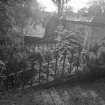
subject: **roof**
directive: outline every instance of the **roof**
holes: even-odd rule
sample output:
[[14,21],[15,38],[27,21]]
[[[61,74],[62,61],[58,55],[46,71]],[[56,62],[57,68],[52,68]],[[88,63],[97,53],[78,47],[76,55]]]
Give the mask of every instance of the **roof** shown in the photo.
[[105,27],[105,23],[95,22],[87,22],[83,21],[85,22],[81,21],[77,21],[65,20],[65,22],[70,23],[77,24],[90,26],[95,27]]
[[28,36],[24,36],[25,45],[26,44],[37,44],[50,43],[57,43],[57,40],[47,39],[38,37]]
[[[50,22],[50,24],[48,24],[47,28],[46,26],[47,30],[46,32],[45,30],[45,36],[44,37],[34,36],[26,36],[24,37],[25,43],[55,43],[58,41],[53,38],[54,36],[55,35],[51,33],[54,33],[55,28],[56,30],[56,25],[58,25],[57,21],[58,21],[55,17],[54,20],[52,18],[50,19],[54,21]],[[104,27],[105,29],[105,24],[103,23],[97,22],[91,21],[93,22],[79,21],[75,21],[63,19],[63,22],[65,22],[65,25],[67,23],[81,25],[93,27],[102,27],[103,28]],[[53,23],[53,27],[52,27],[52,23]],[[42,34],[44,32],[43,30]],[[55,25],[54,23],[55,21]],[[51,27],[52,29],[51,31]]]
[[32,25],[29,25],[26,27],[27,33],[26,37],[27,36],[38,37],[43,38],[44,37],[45,29],[42,25],[43,24],[37,24],[34,29]]

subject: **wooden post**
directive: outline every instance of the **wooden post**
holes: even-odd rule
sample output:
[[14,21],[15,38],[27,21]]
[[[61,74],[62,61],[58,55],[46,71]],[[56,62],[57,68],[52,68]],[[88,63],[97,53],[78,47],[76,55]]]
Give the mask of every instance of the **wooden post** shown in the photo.
[[[31,79],[30,83],[31,88],[33,85],[33,74]],[[31,69],[32,73],[33,73],[33,69]]]
[[58,54],[56,53],[55,57],[56,61],[55,66],[55,74],[54,78],[56,79],[56,74],[57,70],[58,66],[57,68],[58,60]]
[[72,57],[68,58],[69,64],[69,72],[70,74],[72,70],[72,66],[73,58],[73,54],[71,52],[71,56]]
[[40,65],[39,70],[39,85],[41,81],[40,82],[41,78],[41,74],[42,64],[43,63],[39,62],[39,67]]
[[7,92],[9,88],[8,85],[8,78],[9,74],[8,73],[8,69],[6,72],[6,88]]
[[17,86],[17,71],[15,74],[15,90]]
[[23,70],[22,73],[22,90],[24,90],[25,82],[24,80],[24,76],[25,70]]
[[72,63],[69,63],[69,73],[71,73],[72,69]]
[[49,60],[48,61],[47,72],[47,83],[49,80],[48,81],[49,78],[49,63],[50,65]]
[[64,72],[65,66],[66,55],[67,53],[66,52],[68,51],[65,51],[63,55],[64,59],[63,57],[63,63],[62,72],[61,76],[64,76]]

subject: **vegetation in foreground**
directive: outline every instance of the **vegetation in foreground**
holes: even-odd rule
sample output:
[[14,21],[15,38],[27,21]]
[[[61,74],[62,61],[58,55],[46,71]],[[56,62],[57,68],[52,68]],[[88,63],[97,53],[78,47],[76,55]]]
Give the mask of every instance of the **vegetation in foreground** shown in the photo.
[[104,105],[105,103],[105,85],[103,81],[97,81],[99,82],[92,83],[76,86],[71,87],[70,85],[65,85],[61,87],[59,87],[48,89],[38,91],[32,90],[27,90],[27,92],[21,92],[16,94],[15,92],[15,94],[11,93],[10,95],[10,92],[7,96],[7,92],[5,96],[5,94],[0,94],[0,105]]

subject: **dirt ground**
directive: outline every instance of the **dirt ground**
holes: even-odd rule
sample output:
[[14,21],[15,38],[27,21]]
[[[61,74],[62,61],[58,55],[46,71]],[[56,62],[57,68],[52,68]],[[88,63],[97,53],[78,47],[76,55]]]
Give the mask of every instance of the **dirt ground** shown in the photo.
[[36,91],[37,90],[30,89],[24,92],[20,91],[19,93],[10,93],[12,92],[6,93],[1,93],[0,96],[0,105],[105,105],[105,85],[104,80],[100,80],[102,81],[97,81],[93,83],[90,83],[82,84],[74,86],[70,86],[69,83],[62,86],[61,86],[54,88],[40,90]]

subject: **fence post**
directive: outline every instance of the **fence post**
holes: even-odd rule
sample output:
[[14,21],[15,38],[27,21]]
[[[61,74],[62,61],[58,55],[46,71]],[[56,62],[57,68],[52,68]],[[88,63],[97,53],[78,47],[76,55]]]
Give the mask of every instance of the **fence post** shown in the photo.
[[24,76],[25,70],[23,70],[22,73],[22,90],[24,90],[25,81],[24,80]]
[[72,63],[69,63],[69,73],[71,73],[72,69]]
[[56,74],[58,67],[57,68],[58,64],[58,57],[59,57],[58,53],[55,53],[55,57],[56,61],[55,66],[55,74],[54,79],[56,79]]
[[66,49],[63,54],[63,64],[61,76],[65,76],[64,75],[65,63],[67,53]]
[[49,75],[49,63],[50,65],[49,61],[48,59],[48,61],[47,72],[47,81],[48,83]]
[[71,55],[72,56],[68,58],[69,64],[69,73],[71,73],[72,69],[73,56],[72,52]]
[[46,44],[47,50],[48,52],[48,43]]
[[17,86],[17,71],[15,74],[15,90]]
[[[30,62],[32,63],[31,67],[32,67],[31,71],[32,69],[32,75],[33,73],[32,77],[36,76],[35,75],[35,70],[37,70],[33,67],[36,65],[35,62]],[[31,78],[31,84],[30,84],[32,88],[33,84],[33,78]]]
[[41,78],[41,72],[42,66],[42,62],[39,62],[39,85],[41,81],[40,82]]
[[31,69],[32,73],[32,77],[30,83],[31,88],[33,84],[33,69]]
[[7,70],[6,77],[6,90],[8,91],[9,90],[8,81],[8,77],[9,75]]

